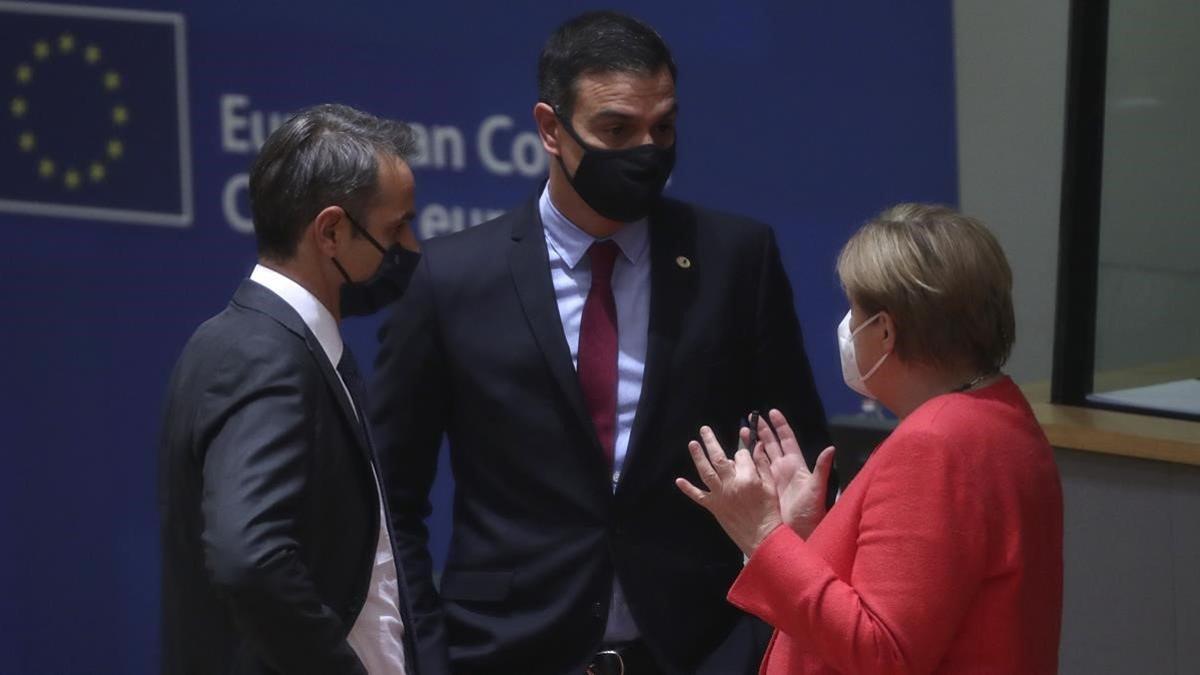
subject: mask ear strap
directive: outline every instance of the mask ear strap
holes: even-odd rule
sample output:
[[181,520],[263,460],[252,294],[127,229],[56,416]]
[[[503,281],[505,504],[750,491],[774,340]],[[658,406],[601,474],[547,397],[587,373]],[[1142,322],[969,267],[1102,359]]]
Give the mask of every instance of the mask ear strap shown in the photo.
[[562,116],[556,106],[554,109],[556,118],[571,137],[585,152],[593,150],[592,146],[585,142],[577,132],[569,120]]
[[351,216],[345,207],[341,207],[344,214],[353,227],[358,231],[382,254],[386,256],[387,250],[363,227]]
[[382,255],[387,256],[387,249],[382,246],[369,232],[364,229],[359,229],[367,239]]
[[567,169],[563,160],[561,154],[556,157],[558,162],[569,184],[574,188],[575,186],[574,178]]
[[877,319],[878,317],[882,315],[882,311],[879,311],[867,320],[863,322],[860,326],[850,333],[850,337],[853,338],[867,326]]
[[[891,352],[887,352],[881,356],[865,375],[860,373],[859,381],[864,383],[880,368]],[[852,341],[855,336],[871,323],[880,317],[883,312],[879,311],[863,323],[853,331],[849,333],[849,339]],[[848,324],[849,312],[847,318],[847,328]],[[851,348],[853,348],[853,342],[851,342]]]
[[331,257],[331,260],[343,277],[346,283],[353,283],[350,277],[345,269],[335,257]]
[[860,380],[864,383],[868,379],[880,368],[891,352],[887,352],[882,356],[879,359],[869,371],[865,375],[861,375]]
[[[560,124],[577,144],[584,150],[585,154],[591,150],[590,146],[584,142],[567,119],[561,115],[557,106],[553,106],[554,113]],[[568,182],[573,188],[575,187],[574,176],[568,171],[560,151],[556,158]]]
[[[574,189],[578,190],[575,183],[575,178],[567,168],[560,151],[556,158],[568,182],[572,187]],[[586,146],[580,143],[587,153]],[[570,128],[565,126],[564,126],[564,128]],[[576,172],[578,172],[578,166]],[[573,132],[572,135],[574,137]]]

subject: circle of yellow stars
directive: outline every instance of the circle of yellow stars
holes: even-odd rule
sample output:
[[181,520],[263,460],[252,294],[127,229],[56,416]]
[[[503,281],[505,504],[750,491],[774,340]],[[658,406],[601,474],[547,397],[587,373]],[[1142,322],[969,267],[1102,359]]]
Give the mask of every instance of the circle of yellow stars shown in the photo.
[[[122,103],[118,102],[109,107],[107,112],[114,131],[105,141],[101,152],[83,167],[72,163],[62,165],[46,153],[38,153],[39,146],[37,134],[26,124],[17,136],[16,143],[20,153],[36,158],[36,170],[39,177],[47,181],[60,181],[65,188],[72,191],[80,189],[86,181],[94,184],[103,182],[108,176],[109,165],[123,158],[125,148],[118,132],[131,122],[130,109]],[[118,97],[124,84],[121,73],[115,69],[102,67],[103,51],[98,45],[91,43],[81,44],[71,32],[65,32],[53,39],[39,39],[32,43],[29,60],[20,62],[15,67],[13,74],[19,93],[9,101],[9,115],[18,122],[27,121],[32,111],[30,99],[20,91],[34,81],[38,66],[55,57],[70,58],[81,57],[85,65],[98,71],[103,91]]]

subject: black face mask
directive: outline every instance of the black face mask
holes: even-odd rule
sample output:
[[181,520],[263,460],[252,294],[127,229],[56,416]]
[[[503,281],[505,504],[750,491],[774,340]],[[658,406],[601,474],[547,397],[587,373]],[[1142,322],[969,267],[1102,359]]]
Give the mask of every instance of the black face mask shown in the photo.
[[333,262],[346,281],[340,289],[340,304],[342,316],[367,316],[377,312],[403,295],[420,258],[418,253],[408,250],[398,243],[386,249],[365,229],[346,213],[347,219],[383,256],[380,264],[375,273],[367,280],[359,282],[352,281],[342,265],[333,257]]
[[558,160],[570,184],[588,206],[605,218],[622,222],[630,222],[645,217],[660,198],[665,185],[674,167],[676,156],[676,145],[665,148],[652,144],[617,150],[597,148],[586,143],[567,120],[558,115],[560,121],[568,133],[585,151],[573,177],[567,170],[560,154]]

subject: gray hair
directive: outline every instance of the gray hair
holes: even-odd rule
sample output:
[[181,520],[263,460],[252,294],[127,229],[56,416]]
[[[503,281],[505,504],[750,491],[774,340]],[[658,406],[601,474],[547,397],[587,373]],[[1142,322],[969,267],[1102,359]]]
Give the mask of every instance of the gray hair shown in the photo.
[[353,213],[360,213],[378,193],[379,160],[391,155],[407,162],[417,148],[412,128],[402,122],[380,118],[344,105],[322,104],[298,112],[272,133],[265,142],[250,171],[249,192],[258,252],[264,259],[287,260],[294,256],[304,230],[321,210],[336,204]]

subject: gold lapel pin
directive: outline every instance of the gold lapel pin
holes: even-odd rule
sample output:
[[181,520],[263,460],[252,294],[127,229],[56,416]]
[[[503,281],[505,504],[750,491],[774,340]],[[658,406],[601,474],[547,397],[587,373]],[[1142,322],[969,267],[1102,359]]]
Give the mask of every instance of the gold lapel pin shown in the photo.
[[692,266],[692,262],[688,257],[684,256],[678,256],[675,261],[679,268],[684,269],[688,269]]

